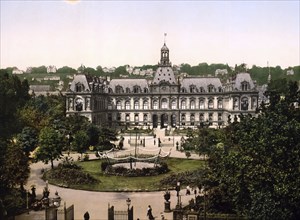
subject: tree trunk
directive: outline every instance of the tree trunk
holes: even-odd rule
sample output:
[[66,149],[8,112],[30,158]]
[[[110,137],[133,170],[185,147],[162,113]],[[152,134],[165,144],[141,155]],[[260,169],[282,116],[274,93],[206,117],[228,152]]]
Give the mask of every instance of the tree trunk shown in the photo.
[[51,169],[53,169],[54,168],[53,161],[52,159],[51,161]]

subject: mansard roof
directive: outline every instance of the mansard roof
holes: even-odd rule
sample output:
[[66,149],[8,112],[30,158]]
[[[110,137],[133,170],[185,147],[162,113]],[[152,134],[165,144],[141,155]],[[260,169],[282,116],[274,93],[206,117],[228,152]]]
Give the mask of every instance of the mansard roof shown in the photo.
[[109,87],[113,89],[116,87],[114,86],[121,86],[125,89],[126,88],[133,88],[135,86],[140,86],[142,88],[148,88],[148,84],[146,79],[112,79],[109,83],[108,87]]
[[161,82],[169,82],[171,84],[176,84],[176,80],[174,74],[174,73],[171,67],[158,67],[158,69],[156,71],[155,76],[153,80],[153,84],[159,84]]
[[255,85],[249,73],[238,73],[236,76],[236,77],[234,81],[233,89],[241,90],[242,85],[240,85],[244,82],[245,82],[249,83],[250,87],[250,90],[255,88]]
[[219,78],[213,77],[190,77],[188,78],[183,78],[182,83],[181,81],[181,86],[187,89],[191,86],[193,85],[197,87],[198,88],[203,87],[205,90],[210,85],[214,86],[215,88],[222,87],[222,84]]

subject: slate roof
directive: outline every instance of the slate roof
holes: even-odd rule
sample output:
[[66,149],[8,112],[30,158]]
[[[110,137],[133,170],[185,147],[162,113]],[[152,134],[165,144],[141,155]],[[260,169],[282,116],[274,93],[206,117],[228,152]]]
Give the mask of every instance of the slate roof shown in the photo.
[[123,87],[123,89],[129,88],[132,89],[135,85],[139,86],[143,89],[144,88],[148,88],[148,84],[146,79],[112,79],[109,83],[108,87],[114,89],[115,89],[116,85],[117,87],[118,85]]
[[246,82],[248,82],[250,86],[250,90],[254,89],[255,86],[253,81],[249,73],[240,73],[236,75],[235,81],[233,87],[233,89],[241,90],[241,83],[245,81]]
[[163,81],[168,82],[171,84],[176,84],[176,80],[172,69],[171,67],[158,67],[158,69],[156,71],[155,76],[152,82],[154,83],[152,84],[158,84]]
[[203,87],[206,92],[208,90],[208,85],[212,85],[217,89],[218,87],[222,87],[222,86],[221,82],[219,78],[211,77],[190,77],[188,78],[184,78],[181,83],[181,87],[183,87],[188,90],[191,85],[195,85],[198,90],[201,87]]

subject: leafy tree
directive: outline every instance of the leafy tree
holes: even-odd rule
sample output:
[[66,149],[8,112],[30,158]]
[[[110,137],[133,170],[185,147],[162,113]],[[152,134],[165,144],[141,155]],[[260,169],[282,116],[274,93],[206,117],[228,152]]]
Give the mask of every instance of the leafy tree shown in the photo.
[[63,67],[57,69],[57,73],[68,74],[75,74],[76,72],[76,70],[72,68],[67,66],[63,66]]
[[0,137],[5,139],[11,136],[16,133],[21,129],[18,118],[16,116],[17,109],[22,107],[30,97],[28,93],[29,87],[27,80],[22,81],[16,76],[12,76],[8,74],[6,70],[2,69],[0,71],[0,133]]
[[300,173],[299,169],[300,165],[300,156],[299,152],[300,146],[300,119],[299,110],[294,107],[294,102],[300,102],[300,94],[296,82],[289,82],[287,91],[278,98],[279,91],[269,92],[270,102],[269,106],[265,106],[257,117],[246,116],[242,117],[240,122],[233,125],[235,130],[234,137],[230,137],[236,145],[234,149],[225,150],[214,149],[210,155],[209,164],[211,175],[206,179],[209,183],[210,197],[210,206],[220,211],[221,201],[231,204],[231,210],[245,215],[251,219],[299,219],[300,215],[300,210],[296,207],[300,207]]
[[119,140],[117,138],[117,133],[114,131],[108,128],[102,128],[100,131],[99,141],[99,145],[102,146],[111,147],[115,146],[111,143],[111,141],[115,141]]
[[53,168],[53,161],[56,160],[60,159],[62,155],[62,151],[64,144],[64,136],[54,129],[50,127],[46,127],[41,130],[39,137],[39,147],[37,148],[36,155],[36,159],[42,161],[46,163],[51,162],[51,168]]
[[14,143],[10,143],[7,148],[6,153],[4,158],[4,162],[3,167],[4,167],[4,171],[1,175],[1,182],[5,183],[6,187],[9,188],[13,188],[17,186],[21,186],[22,189],[28,178],[30,173],[28,157],[24,154],[23,150],[21,147]]
[[37,147],[38,141],[38,135],[36,129],[35,129],[31,127],[24,127],[21,133],[19,134],[17,139],[18,143],[22,149],[23,151],[26,155],[28,157],[31,151],[32,152]]
[[87,129],[87,134],[89,138],[89,145],[95,146],[98,145],[99,141],[100,130],[96,125],[92,124],[90,124]]
[[89,142],[89,137],[86,133],[85,131],[77,131],[79,132],[75,133],[74,138],[72,142],[72,146],[74,150],[81,154],[81,158],[83,153],[87,150]]

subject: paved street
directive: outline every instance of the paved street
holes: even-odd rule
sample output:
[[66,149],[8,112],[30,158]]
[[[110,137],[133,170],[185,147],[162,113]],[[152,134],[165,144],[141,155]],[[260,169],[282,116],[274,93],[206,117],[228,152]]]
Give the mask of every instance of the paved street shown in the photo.
[[[153,214],[160,220],[162,212],[166,219],[172,219],[172,213],[164,213],[164,203],[163,192],[118,192],[119,193],[111,192],[94,192],[90,191],[76,190],[54,186],[49,184],[50,193],[50,197],[53,197],[55,192],[57,191],[63,200],[62,207],[65,202],[67,207],[74,204],[75,208],[75,219],[83,219],[84,212],[88,211],[90,215],[90,220],[107,219],[108,211],[108,206],[114,206],[116,210],[127,210],[126,199],[131,198],[131,204],[134,208],[134,219],[147,219],[146,212],[147,214],[147,206],[151,205],[153,210]],[[42,191],[46,183],[41,178],[41,169],[50,168],[50,164],[46,165],[40,162],[31,165],[31,174],[26,186],[29,190],[31,185],[36,185],[37,191],[37,195],[41,197]],[[174,141],[167,138],[163,137],[161,138],[163,151],[169,151],[171,148],[171,157],[185,157],[186,154],[176,151],[176,147],[171,146],[169,143]],[[145,149],[154,149],[158,147],[153,145],[153,137],[145,137]],[[16,218],[16,220],[36,219],[32,216],[36,213],[32,211],[30,214],[25,214]],[[187,204],[190,199],[195,195],[186,196],[184,188],[180,193],[182,196],[182,203]],[[174,208],[177,202],[176,192],[174,189],[171,193],[171,208]],[[125,144],[124,148],[129,149],[133,147],[128,144],[129,137],[125,137]],[[175,144],[181,137],[174,137]],[[79,154],[72,154],[72,155],[76,160]],[[192,158],[199,159],[198,155],[192,155]],[[93,153],[89,156],[93,157]]]

